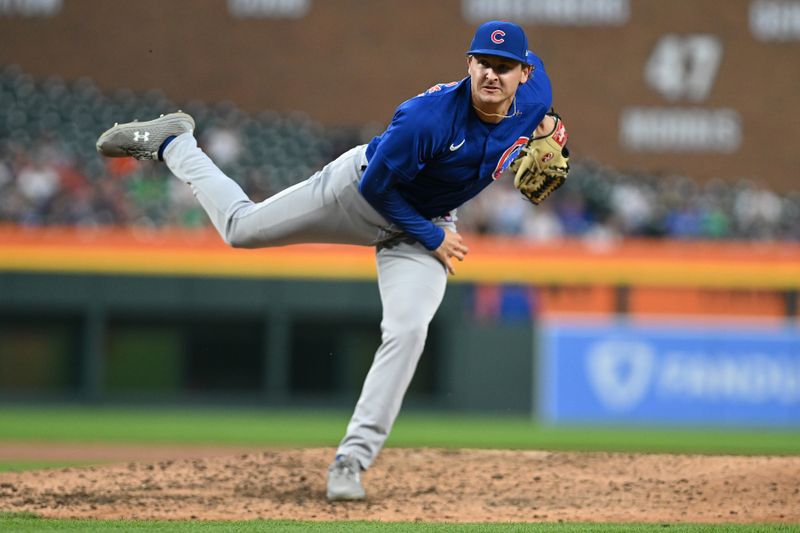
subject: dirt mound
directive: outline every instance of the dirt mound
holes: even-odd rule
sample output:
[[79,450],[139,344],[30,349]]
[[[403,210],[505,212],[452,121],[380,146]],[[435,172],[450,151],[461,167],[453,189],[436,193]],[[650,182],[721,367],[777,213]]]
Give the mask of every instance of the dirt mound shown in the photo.
[[254,519],[259,518],[321,520],[340,519],[443,522],[566,521],[614,522],[800,522],[800,457],[758,457],[545,452],[530,451],[409,449],[385,449],[373,468],[363,475],[369,498],[363,502],[329,504],[324,497],[326,471],[333,449],[291,449],[201,458],[178,459],[0,474],[0,511],[30,511],[45,517],[145,519]]

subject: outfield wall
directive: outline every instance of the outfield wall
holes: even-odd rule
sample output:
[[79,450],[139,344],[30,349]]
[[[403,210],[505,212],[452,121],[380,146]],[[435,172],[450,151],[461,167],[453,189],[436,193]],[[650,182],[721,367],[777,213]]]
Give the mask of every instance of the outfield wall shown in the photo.
[[[230,401],[274,405],[352,406],[379,340],[380,306],[375,279],[374,252],[368,248],[312,245],[250,251],[229,249],[212,231],[28,229],[0,227],[0,397],[7,400],[50,399],[92,401]],[[662,325],[682,316],[702,331],[760,325],[777,330],[797,324],[797,293],[800,282],[800,246],[789,244],[673,243],[631,242],[602,249],[578,242],[544,246],[510,240],[486,240],[470,235],[471,254],[458,268],[431,328],[430,338],[406,403],[419,407],[544,413],[541,381],[537,382],[536,358],[562,362],[575,353],[574,343],[559,351],[540,352],[539,341],[565,319],[585,325],[604,319],[609,325],[598,334],[606,335],[622,322],[646,319]],[[789,351],[800,357],[797,340],[789,340]],[[555,422],[572,419],[546,415]]]

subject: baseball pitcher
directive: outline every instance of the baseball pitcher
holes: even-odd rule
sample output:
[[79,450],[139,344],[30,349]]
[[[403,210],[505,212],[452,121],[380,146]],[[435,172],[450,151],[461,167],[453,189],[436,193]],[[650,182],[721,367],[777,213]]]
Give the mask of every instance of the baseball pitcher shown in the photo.
[[536,205],[565,181],[568,171],[567,133],[558,115],[550,114],[552,96],[550,82],[540,58],[530,52],[523,28],[510,22],[490,21],[477,28],[467,54],[467,76],[460,81],[437,85],[399,105],[387,130],[366,145],[354,147],[305,180],[260,203],[252,202],[235,182],[226,176],[197,145],[192,117],[179,111],[150,121],[117,124],[99,137],[96,148],[103,156],[163,160],[176,177],[188,184],[225,242],[234,247],[254,248],[313,242],[375,246],[379,288],[382,304],[382,338],[353,414],[328,473],[327,497],[331,500],[365,499],[360,474],[372,464],[391,430],[425,344],[428,326],[443,298],[448,274],[455,274],[454,260],[463,261],[469,249],[456,229],[456,209],[506,173],[521,193]]

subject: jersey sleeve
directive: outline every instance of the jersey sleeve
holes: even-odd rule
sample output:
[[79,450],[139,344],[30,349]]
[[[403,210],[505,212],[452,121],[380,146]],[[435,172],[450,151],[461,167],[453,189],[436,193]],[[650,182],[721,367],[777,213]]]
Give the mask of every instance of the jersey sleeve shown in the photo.
[[394,185],[404,178],[385,165],[383,161],[374,157],[369,163],[359,185],[359,190],[372,207],[408,234],[413,237],[429,250],[434,250],[440,246],[444,239],[444,230],[422,216],[400,193]]
[[425,107],[413,99],[400,106],[397,110],[390,125],[383,134],[372,159],[379,159],[404,181],[412,181],[423,167],[426,161],[432,159],[435,152],[435,130],[436,124],[431,114],[425,112]]
[[381,214],[430,250],[436,249],[444,239],[444,231],[420,214],[397,190],[396,184],[400,182],[411,182],[425,165],[425,161],[432,159],[435,149],[435,124],[431,116],[410,105],[413,100],[398,108],[390,125],[384,133],[375,151],[371,157],[360,184],[359,189],[367,201]]

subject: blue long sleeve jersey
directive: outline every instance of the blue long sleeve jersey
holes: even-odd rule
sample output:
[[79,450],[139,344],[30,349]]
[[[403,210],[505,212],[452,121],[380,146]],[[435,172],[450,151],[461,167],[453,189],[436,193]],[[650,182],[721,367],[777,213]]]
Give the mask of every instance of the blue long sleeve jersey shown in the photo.
[[472,107],[470,78],[446,84],[439,84],[398,106],[390,125],[381,135],[372,139],[367,148],[368,165],[362,177],[359,188],[366,200],[389,221],[416,239],[428,249],[435,250],[444,240],[444,230],[434,224],[431,219],[445,215],[475,196],[495,180],[507,169],[551,106],[552,94],[550,81],[539,58],[534,56],[531,61],[533,68],[528,81],[519,87],[509,112],[517,113],[495,125],[481,121]]

